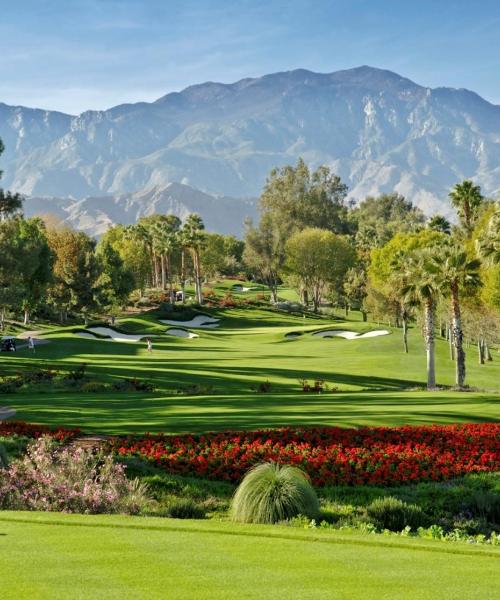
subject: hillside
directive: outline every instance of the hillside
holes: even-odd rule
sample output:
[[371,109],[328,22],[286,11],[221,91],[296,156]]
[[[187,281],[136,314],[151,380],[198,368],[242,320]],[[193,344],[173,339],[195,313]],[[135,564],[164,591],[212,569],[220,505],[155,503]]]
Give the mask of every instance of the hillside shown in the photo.
[[500,107],[491,104],[469,90],[423,87],[394,73],[366,66],[323,75],[300,69],[226,84],[208,82],[168,94],[152,103],[123,104],[104,111],[88,111],[77,116],[0,104],[0,135],[8,149],[2,159],[5,186],[31,196],[71,197],[77,199],[127,194],[179,182],[216,196],[258,197],[270,168],[289,163],[302,156],[312,165],[329,164],[349,185],[351,198],[360,199],[367,195],[396,190],[428,212],[446,211],[449,187],[466,176],[477,180],[488,195],[500,190]]

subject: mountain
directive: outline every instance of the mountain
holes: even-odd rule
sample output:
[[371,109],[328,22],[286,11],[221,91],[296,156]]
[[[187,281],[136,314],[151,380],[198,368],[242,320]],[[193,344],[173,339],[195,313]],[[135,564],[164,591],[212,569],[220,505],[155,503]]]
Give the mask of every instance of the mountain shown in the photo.
[[170,182],[180,182],[214,196],[257,197],[272,167],[295,162],[300,155],[312,166],[327,164],[348,184],[353,200],[388,191],[399,191],[429,213],[439,211],[449,213],[447,194],[452,185],[465,178],[475,179],[490,196],[500,190],[500,108],[465,89],[427,88],[389,71],[364,66],[323,75],[302,69],[241,80],[232,84],[208,82],[171,93],[151,103],[124,104],[105,111],[89,111],[75,117],[61,113],[0,104],[0,135],[7,148],[2,160],[4,186],[31,196],[71,197],[78,200],[91,196],[86,202],[99,207],[102,196],[123,197],[143,190],[162,189]]
[[248,199],[225,197],[215,197],[180,183],[171,183],[164,186],[158,186],[139,192],[111,196],[89,197],[79,200],[68,198],[28,197],[23,205],[26,216],[50,214],[76,229],[82,230],[93,236],[99,236],[114,224],[133,225],[140,217],[154,214],[175,214],[183,220],[192,212],[200,214],[207,230],[242,237],[245,218],[257,219],[257,206],[256,199]]

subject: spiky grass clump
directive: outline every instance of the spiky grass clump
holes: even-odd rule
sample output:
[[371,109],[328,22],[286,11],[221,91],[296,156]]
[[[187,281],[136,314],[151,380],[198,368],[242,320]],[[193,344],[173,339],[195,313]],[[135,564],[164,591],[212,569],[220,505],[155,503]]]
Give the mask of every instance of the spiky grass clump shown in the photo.
[[233,498],[231,508],[232,519],[239,522],[269,524],[286,520],[301,515],[316,519],[319,513],[319,503],[315,492],[309,481],[308,477],[301,469],[289,465],[281,466],[275,463],[263,463],[250,469],[237,489]]

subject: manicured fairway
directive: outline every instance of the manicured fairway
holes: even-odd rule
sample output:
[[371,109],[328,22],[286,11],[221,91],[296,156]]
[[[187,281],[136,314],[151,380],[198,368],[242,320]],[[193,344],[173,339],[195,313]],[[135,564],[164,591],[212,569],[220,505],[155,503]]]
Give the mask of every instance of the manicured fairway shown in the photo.
[[16,600],[100,599],[195,600],[231,600],[235,599],[366,600],[492,600],[498,597],[500,549],[382,536],[361,536],[269,526],[235,526],[228,523],[183,521],[125,517],[0,512],[0,571],[2,575],[2,598]]
[[[89,431],[112,433],[151,431],[201,431],[232,428],[252,428],[292,424],[385,425],[487,421],[500,419],[500,359],[495,352],[493,361],[481,366],[476,363],[474,348],[468,349],[468,383],[484,391],[467,393],[411,391],[425,384],[425,355],[419,331],[414,328],[410,334],[410,354],[401,352],[401,330],[391,329],[391,335],[357,340],[323,339],[310,334],[317,329],[345,329],[361,332],[387,327],[373,323],[363,323],[358,320],[336,321],[322,317],[300,317],[260,308],[211,311],[220,320],[220,328],[208,330],[193,329],[201,337],[194,339],[180,339],[167,336],[158,314],[152,313],[121,319],[118,326],[125,332],[155,335],[153,353],[148,355],[144,343],[125,343],[77,338],[71,328],[55,329],[43,336],[52,343],[38,347],[35,355],[23,350],[14,355],[2,355],[2,375],[37,368],[71,369],[86,362],[88,376],[98,382],[111,383],[121,377],[134,377],[152,382],[158,390],[154,393],[104,392],[100,393],[60,392],[3,394],[0,403],[17,408],[17,419],[56,425],[77,426]],[[446,341],[437,340],[437,371],[439,384],[453,384],[454,363],[449,359]],[[303,394],[299,382],[303,377],[311,381],[317,378],[338,389],[337,393]],[[256,388],[266,381],[271,385],[270,393],[259,393]],[[284,338],[288,332],[302,333],[298,338],[291,340]]]
[[364,425],[379,426],[409,424],[417,425],[437,423],[442,424],[495,421],[500,418],[500,399],[489,395],[442,392],[431,394],[424,392],[375,392],[369,393],[319,394],[254,394],[222,396],[214,395],[168,397],[149,394],[74,394],[40,395],[28,397],[17,395],[9,398],[9,405],[17,409],[16,419],[36,423],[65,426],[76,426],[87,432],[116,434],[136,432],[199,432],[232,429],[252,429],[290,425],[334,425],[350,427]]

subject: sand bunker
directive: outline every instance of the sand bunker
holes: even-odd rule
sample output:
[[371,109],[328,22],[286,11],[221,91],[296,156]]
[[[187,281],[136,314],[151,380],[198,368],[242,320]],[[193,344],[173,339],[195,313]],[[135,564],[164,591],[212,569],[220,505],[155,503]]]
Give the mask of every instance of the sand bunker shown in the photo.
[[241,285],[234,285],[232,289],[236,292],[246,292],[259,289],[258,287],[248,287]]
[[294,339],[299,337],[303,334],[296,332],[292,332],[285,334],[285,338],[290,339]]
[[169,320],[159,320],[163,324],[177,326],[198,328],[202,328],[211,329],[219,327],[219,323],[220,319],[215,318],[208,316],[202,315],[198,315],[189,321]]
[[198,338],[199,336],[200,335],[181,329],[168,329],[165,333],[168,335],[170,335],[182,338]]
[[16,410],[12,408],[5,406],[1,407],[0,408],[0,421],[5,420],[12,417],[16,415]]
[[[89,327],[88,330],[89,332],[94,333],[98,335],[106,336],[117,342],[137,342],[150,336],[150,334],[126,334],[118,332],[110,328],[106,327],[101,327],[98,326],[94,327]],[[77,335],[86,335],[82,333]],[[95,337],[92,339],[96,339]]]
[[376,330],[360,334],[356,332],[345,330],[325,330],[321,331],[315,332],[312,335],[325,338],[332,337],[341,337],[348,340],[377,337],[390,334],[389,330]]

